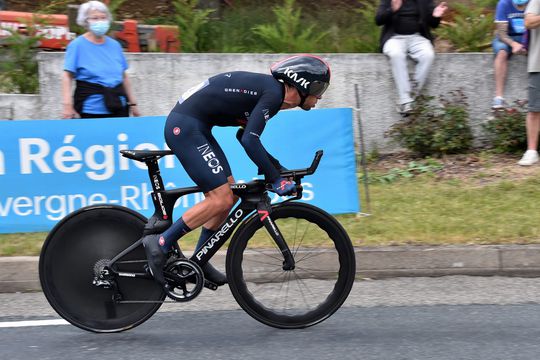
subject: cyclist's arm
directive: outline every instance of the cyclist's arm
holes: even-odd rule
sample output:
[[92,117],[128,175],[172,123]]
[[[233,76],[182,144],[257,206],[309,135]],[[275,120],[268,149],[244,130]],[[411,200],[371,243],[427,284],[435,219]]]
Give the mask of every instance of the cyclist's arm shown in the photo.
[[[274,166],[274,167],[280,171],[284,171],[288,170],[279,162],[279,160],[274,157],[265,149],[266,153],[267,156]],[[238,129],[236,136],[238,141],[241,142],[242,137],[245,129],[242,127]],[[260,167],[258,170],[258,174],[261,175],[265,173],[263,171]]]
[[266,121],[276,113],[279,109],[280,103],[276,104],[275,96],[268,95],[263,95],[249,117],[244,131],[239,140],[251,160],[255,163],[265,176],[267,181],[273,181],[280,177],[280,173],[273,163],[271,159],[276,159],[269,155],[260,141],[260,137],[266,125]]

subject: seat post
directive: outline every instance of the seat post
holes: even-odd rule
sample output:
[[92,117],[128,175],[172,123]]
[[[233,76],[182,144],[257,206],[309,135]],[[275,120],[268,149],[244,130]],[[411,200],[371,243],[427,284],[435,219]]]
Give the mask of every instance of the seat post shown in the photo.
[[[152,199],[154,204],[155,210],[154,216],[159,214],[158,218],[164,220],[169,220],[172,214],[172,210],[169,206],[167,197],[164,196],[165,190],[158,163],[157,159],[153,159],[145,162],[147,166],[149,175],[153,190],[152,195]],[[171,213],[169,215],[169,208]]]
[[146,161],[145,163],[148,169],[148,172],[154,193],[165,190],[164,189],[164,187],[158,163],[156,159],[151,159],[153,160]]

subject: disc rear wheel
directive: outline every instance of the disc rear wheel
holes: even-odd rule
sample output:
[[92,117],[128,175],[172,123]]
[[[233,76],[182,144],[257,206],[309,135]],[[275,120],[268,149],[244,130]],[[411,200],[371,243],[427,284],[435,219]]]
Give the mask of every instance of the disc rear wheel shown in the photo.
[[[100,332],[116,332],[133,328],[146,320],[158,310],[165,295],[163,289],[152,280],[128,277],[116,277],[116,283],[124,300],[136,300],[142,303],[119,303],[113,299],[114,292],[112,288],[97,287],[93,283],[94,277],[106,263],[141,237],[146,220],[143,216],[126,208],[115,206],[98,206],[80,210],[70,215],[62,221],[51,231],[44,244],[40,258],[39,271],[42,289],[51,306],[65,319],[74,325],[89,331]],[[144,273],[146,261],[144,249],[139,246],[119,260],[116,264],[118,271]]]

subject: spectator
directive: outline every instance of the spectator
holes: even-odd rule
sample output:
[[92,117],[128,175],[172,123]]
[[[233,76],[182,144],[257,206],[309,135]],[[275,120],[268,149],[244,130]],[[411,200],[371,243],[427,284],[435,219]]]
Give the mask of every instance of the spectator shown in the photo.
[[525,27],[524,22],[524,11],[527,4],[528,0],[499,0],[497,6],[495,18],[496,30],[496,35],[492,44],[495,57],[494,63],[495,85],[495,96],[492,102],[492,109],[500,109],[505,106],[504,93],[504,88],[507,72],[508,60],[514,54],[526,54],[527,51],[524,42]]
[[[414,96],[420,92],[426,81],[432,63],[434,59],[434,49],[432,43],[433,38],[431,34],[430,28],[436,28],[447,9],[446,2],[441,2],[436,8],[432,0],[381,0],[375,19],[376,25],[383,26],[380,41],[380,49],[389,58],[394,79],[398,94],[397,111],[401,114],[407,116],[413,109]],[[407,56],[411,57],[416,63],[414,78],[414,89],[411,85],[407,67]]]
[[538,148],[538,139],[540,128],[540,0],[530,0],[525,12],[525,27],[529,30],[528,47],[528,96],[528,111],[526,120],[527,138],[527,150],[517,164],[524,166],[530,166],[539,161]]
[[[99,1],[89,1],[80,6],[76,22],[87,30],[84,34],[78,37],[69,44],[66,50],[64,70],[62,77],[63,109],[62,118],[71,118],[79,116],[83,118],[123,117],[129,116],[129,108],[134,116],[140,116],[128,76],[126,70],[128,66],[120,44],[115,40],[105,35],[109,29],[112,17],[106,5]],[[76,79],[76,89],[72,98],[72,79]]]

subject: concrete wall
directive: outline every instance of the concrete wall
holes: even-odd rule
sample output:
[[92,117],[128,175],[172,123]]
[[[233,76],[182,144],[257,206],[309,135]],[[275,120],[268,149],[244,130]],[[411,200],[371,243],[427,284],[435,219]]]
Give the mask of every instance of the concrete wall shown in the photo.
[[[211,75],[221,72],[236,70],[267,72],[270,64],[285,56],[280,54],[202,54],[128,53],[129,73],[133,83],[138,103],[143,115],[166,115],[184,91]],[[360,116],[362,120],[365,142],[369,149],[377,148],[381,151],[390,151],[396,148],[384,136],[385,131],[401,117],[395,112],[395,96],[394,85],[387,59],[381,54],[324,54],[333,69],[331,86],[320,103],[320,107],[356,107],[354,84],[358,84],[360,99]],[[490,106],[494,91],[493,68],[493,54],[487,53],[446,54],[437,54],[426,89],[429,94],[438,95],[462,88],[467,96],[475,135],[480,135],[481,125],[490,115]],[[41,93],[38,101],[30,102],[22,95],[15,101],[10,99],[12,110],[6,112],[4,96],[0,96],[0,118],[17,119],[58,119],[61,112],[61,90],[60,77],[63,66],[64,53],[44,52],[38,55]],[[527,99],[526,57],[516,56],[511,61],[506,89],[506,99]],[[413,72],[413,63],[409,69]]]
[[37,94],[0,94],[0,119],[45,119],[42,117],[41,100],[41,96]]

